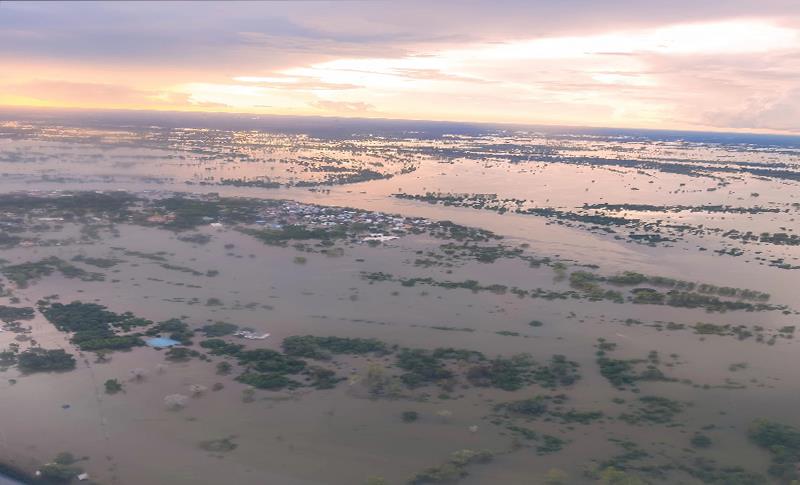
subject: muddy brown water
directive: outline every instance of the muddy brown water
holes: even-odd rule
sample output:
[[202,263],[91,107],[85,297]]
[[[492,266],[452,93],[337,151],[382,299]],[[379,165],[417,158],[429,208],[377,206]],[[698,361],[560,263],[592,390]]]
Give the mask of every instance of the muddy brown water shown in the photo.
[[[798,323],[797,315],[774,312],[707,313],[702,310],[579,300],[544,300],[465,290],[363,280],[361,271],[456,281],[475,280],[525,288],[570,289],[549,267],[531,268],[516,259],[489,264],[465,262],[452,268],[413,266],[418,251],[436,248],[442,242],[423,236],[408,236],[375,248],[364,245],[346,246],[342,257],[306,254],[306,264],[295,263],[296,249],[267,246],[228,227],[198,229],[213,238],[206,246],[181,242],[168,230],[119,225],[119,238],[104,232],[92,243],[4,250],[2,257],[14,264],[54,255],[69,261],[73,256],[116,257],[124,261],[110,270],[75,264],[107,275],[105,282],[82,282],[52,275],[14,292],[26,306],[55,293],[61,301],[93,301],[154,320],[183,316],[194,328],[219,319],[273,334],[267,340],[247,342],[248,347],[279,348],[282,337],[301,334],[371,337],[410,348],[456,347],[477,350],[491,356],[528,352],[541,361],[560,353],[579,363],[582,379],[564,392],[569,395],[568,408],[603,411],[609,417],[628,411],[637,394],[617,391],[600,375],[595,360],[597,338],[617,343],[616,358],[645,358],[652,349],[658,351],[664,372],[678,382],[641,382],[641,395],[656,395],[691,403],[676,419],[680,426],[635,426],[616,420],[567,426],[537,419],[530,428],[568,440],[562,451],[540,457],[532,447],[498,455],[491,464],[471,466],[463,483],[539,483],[550,467],[568,471],[571,483],[593,483],[581,472],[622,451],[609,438],[633,440],[651,453],[651,463],[686,463],[698,454],[764,474],[770,458],[747,441],[746,430],[752,419],[767,417],[797,426],[800,395],[796,378],[797,350],[793,339],[778,339],[774,346],[728,336],[700,336],[689,330],[658,330],[646,324],[660,322],[760,325],[771,330]],[[0,458],[31,472],[63,450],[88,459],[79,463],[98,483],[360,484],[371,476],[384,476],[389,483],[404,483],[414,472],[442,463],[457,449],[510,450],[513,435],[490,420],[494,404],[549,393],[535,385],[516,392],[472,387],[457,390],[446,400],[431,386],[428,399],[368,399],[360,384],[346,381],[333,390],[257,391],[255,402],[242,402],[243,384],[215,374],[213,362],[165,363],[163,351],[143,348],[114,353],[109,363],[96,363],[92,353],[80,354],[75,372],[21,375],[14,368],[3,372],[0,392]],[[563,164],[534,170],[473,161],[423,164],[417,171],[386,180],[336,187],[325,193],[296,188],[275,190],[190,186],[182,182],[195,176],[167,162],[152,171],[141,150],[125,154],[134,163],[129,180],[88,180],[95,176],[118,176],[120,168],[103,166],[108,150],[85,150],[85,144],[16,142],[21,151],[71,152],[75,160],[65,169],[56,156],[43,163],[3,163],[2,191],[78,189],[176,190],[278,198],[399,213],[483,227],[508,236],[508,242],[530,244],[530,253],[596,264],[605,275],[628,269],[684,279],[768,291],[774,302],[796,307],[800,272],[761,265],[750,257],[725,257],[695,250],[696,240],[654,249],[555,224],[542,218],[449,207],[390,198],[395,191],[491,192],[559,206],[580,206],[583,202],[746,205],[755,191],[760,204],[797,202],[797,184],[743,177],[718,190],[713,180],[670,174],[642,174]],[[695,222],[775,231],[795,227],[795,212],[752,216],[686,214]],[[77,354],[67,337],[37,314],[31,335],[45,348],[62,347]],[[167,411],[162,400],[171,393],[188,394],[192,383],[210,387],[218,381],[225,388],[190,399],[182,412]],[[201,271],[219,270],[218,277],[193,276],[111,248],[148,252],[165,251],[169,263]],[[337,372],[344,377],[362,376],[369,361],[391,364],[391,358],[337,357]],[[711,449],[687,453],[692,434],[710,424]],[[203,450],[198,443],[232,436],[237,448],[220,454]],[[41,173],[70,171],[79,181],[66,183],[41,181]],[[757,247],[768,256],[799,257],[798,247]],[[113,377],[125,381],[125,393],[106,396],[102,384]],[[38,235],[60,239],[78,234],[78,228],[67,223],[62,231]],[[153,185],[136,178],[146,174],[173,177],[177,180]],[[696,483],[696,479],[678,473],[661,480],[665,483]],[[400,414],[411,409],[421,414],[416,423],[403,423]],[[15,341],[13,332],[0,332],[0,349]],[[142,382],[129,381],[131,369],[145,369]],[[473,331],[438,331],[435,327],[469,328]],[[222,306],[205,306],[209,297],[221,299]],[[738,362],[747,366],[733,373],[728,367]],[[527,325],[533,319],[545,322],[541,328]],[[498,331],[518,332],[520,336],[498,335]],[[168,152],[149,150],[156,159]],[[645,324],[624,325],[629,318]]]

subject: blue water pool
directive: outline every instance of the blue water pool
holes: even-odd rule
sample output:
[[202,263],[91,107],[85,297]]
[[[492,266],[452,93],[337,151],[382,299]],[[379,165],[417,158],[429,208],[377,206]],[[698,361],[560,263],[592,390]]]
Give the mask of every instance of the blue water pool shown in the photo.
[[146,341],[146,345],[157,348],[164,348],[169,347],[180,344],[180,342],[172,339],[158,337],[160,338],[153,338]]

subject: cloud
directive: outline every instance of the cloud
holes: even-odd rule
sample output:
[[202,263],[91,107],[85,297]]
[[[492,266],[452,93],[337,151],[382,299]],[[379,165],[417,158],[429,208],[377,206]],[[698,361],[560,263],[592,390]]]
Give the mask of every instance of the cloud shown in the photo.
[[2,89],[5,93],[46,102],[53,105],[74,106],[97,106],[110,105],[131,107],[145,105],[152,107],[166,107],[187,106],[211,108],[225,107],[225,103],[203,102],[192,100],[190,94],[177,92],[143,90],[124,85],[80,82],[73,82],[49,80],[35,80],[23,83],[2,85]]
[[266,76],[240,76],[233,79],[234,81],[246,83],[253,83],[253,85],[274,89],[297,90],[313,91],[322,90],[345,90],[359,88],[359,85],[350,83],[336,83],[322,82],[312,77],[286,76],[276,72],[274,75]]
[[732,108],[713,110],[705,114],[704,119],[709,125],[745,129],[774,129],[800,133],[800,88],[799,88],[767,98],[751,98],[746,100],[738,106]]
[[370,104],[362,102],[328,101],[330,100],[318,100],[309,104],[313,107],[323,111],[339,114],[362,114],[373,111],[375,107]]
[[150,97],[157,96],[158,93],[149,92],[126,86],[120,85],[82,82],[72,82],[48,80],[34,80],[29,82],[2,86],[4,90],[9,93],[41,100],[63,103],[78,103],[88,99],[101,103],[112,102],[128,104],[141,102]]
[[172,107],[176,109],[217,109],[298,114],[327,113],[459,120],[665,127],[791,129],[800,67],[800,3],[795,0],[676,0],[658,3],[635,0],[566,0],[559,2],[539,0],[451,1],[429,2],[411,1],[398,3],[352,1],[201,3],[167,2],[1,3],[0,8],[0,64],[11,67],[0,72],[0,102],[38,100],[52,104],[113,107]]

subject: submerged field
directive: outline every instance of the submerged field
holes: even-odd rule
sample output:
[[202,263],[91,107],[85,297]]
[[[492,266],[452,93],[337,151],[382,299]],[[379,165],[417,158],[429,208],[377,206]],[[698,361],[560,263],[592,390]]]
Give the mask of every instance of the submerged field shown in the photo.
[[[800,458],[799,388],[795,378],[800,246],[796,219],[800,210],[800,147],[791,143],[684,140],[653,135],[598,136],[511,131],[426,137],[407,133],[339,136],[273,132],[116,126],[71,126],[16,120],[0,127],[0,241],[1,253],[0,412],[5,418],[0,425],[0,462],[29,475],[38,470],[53,482],[85,472],[97,483],[283,483],[287,484],[520,483],[792,483]],[[177,345],[161,350],[147,344],[154,337],[172,339]]]

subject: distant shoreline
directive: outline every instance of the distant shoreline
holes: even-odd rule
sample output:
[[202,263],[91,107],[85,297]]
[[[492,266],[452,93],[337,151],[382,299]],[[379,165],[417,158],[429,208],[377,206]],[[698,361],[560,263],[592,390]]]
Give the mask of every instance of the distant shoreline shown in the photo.
[[559,124],[465,120],[390,118],[382,117],[352,117],[313,115],[296,115],[242,112],[121,109],[93,109],[70,107],[44,107],[0,104],[0,120],[35,119],[42,121],[72,124],[76,122],[95,127],[107,124],[146,127],[156,124],[162,127],[186,127],[243,130],[259,129],[298,133],[313,133],[323,136],[349,136],[358,131],[365,131],[372,134],[399,131],[416,135],[469,134],[475,135],[498,130],[517,130],[541,132],[551,134],[579,133],[593,135],[645,136],[649,138],[727,143],[753,143],[787,145],[796,145],[800,140],[800,133],[795,131],[721,128],[707,127],[685,128],[667,127],[661,128],[645,127]]

